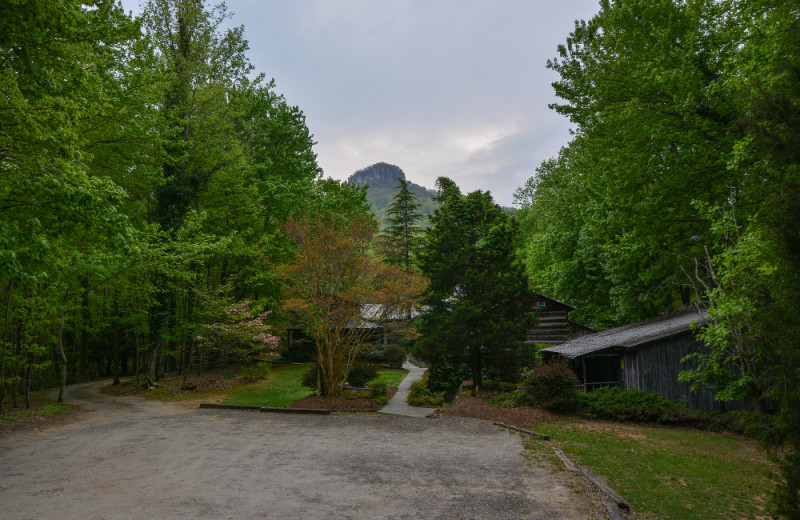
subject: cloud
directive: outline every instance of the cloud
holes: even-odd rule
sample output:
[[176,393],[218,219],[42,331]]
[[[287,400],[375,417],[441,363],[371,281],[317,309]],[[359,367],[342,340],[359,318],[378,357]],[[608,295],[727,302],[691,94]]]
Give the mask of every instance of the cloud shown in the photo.
[[[541,162],[551,157],[570,139],[568,121],[546,108],[554,99],[551,83],[558,78],[544,66],[572,30],[574,19],[588,19],[598,10],[598,0],[492,0],[302,0],[226,0],[235,25],[245,25],[245,37],[251,42],[249,55],[256,70],[276,79],[278,91],[304,111],[308,124],[317,141],[318,159],[326,174],[342,180],[361,168],[381,161],[399,165],[413,182],[432,187],[438,175],[450,176],[464,191],[491,190],[497,201],[510,206],[514,190],[530,177]],[[135,0],[122,0],[126,10],[135,6]]]

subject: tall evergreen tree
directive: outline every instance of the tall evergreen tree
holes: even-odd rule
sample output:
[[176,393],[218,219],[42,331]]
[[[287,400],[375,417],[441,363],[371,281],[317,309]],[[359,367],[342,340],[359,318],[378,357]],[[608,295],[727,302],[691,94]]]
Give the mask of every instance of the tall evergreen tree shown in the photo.
[[410,271],[418,246],[422,231],[422,227],[417,224],[423,216],[419,211],[421,205],[417,200],[416,195],[408,189],[408,184],[403,178],[397,178],[397,191],[386,211],[386,226],[382,234],[385,247],[385,256],[388,263],[395,266],[403,268],[406,272]]
[[421,318],[420,331],[422,335],[415,346],[421,356],[432,361],[444,360],[453,363],[465,363],[470,366],[475,387],[482,384],[483,368],[513,369],[527,323],[528,282],[523,269],[516,257],[517,227],[509,215],[496,205],[488,192],[476,191],[464,196],[452,180],[442,177],[437,180],[439,207],[433,216],[419,260],[422,273],[430,279],[430,285],[424,304],[427,310]]

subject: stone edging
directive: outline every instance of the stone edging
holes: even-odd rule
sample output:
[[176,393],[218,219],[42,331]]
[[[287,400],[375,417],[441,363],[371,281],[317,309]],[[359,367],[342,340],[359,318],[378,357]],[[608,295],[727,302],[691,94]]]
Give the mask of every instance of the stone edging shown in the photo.
[[331,411],[329,410],[313,409],[291,408],[261,407],[263,406],[243,405],[220,404],[212,403],[201,403],[198,408],[213,409],[244,410],[255,411],[270,413],[301,414],[330,415]]
[[[608,497],[609,501],[604,501],[604,506],[613,519],[618,520],[625,520],[625,512],[630,512],[630,506],[622,497],[596,476],[585,469],[574,464],[569,457],[557,448],[553,447],[554,451],[564,464],[567,470],[583,474],[604,494]],[[537,436],[544,440],[550,440],[549,436],[502,423],[495,421],[494,424],[503,428],[515,431],[532,436]]]

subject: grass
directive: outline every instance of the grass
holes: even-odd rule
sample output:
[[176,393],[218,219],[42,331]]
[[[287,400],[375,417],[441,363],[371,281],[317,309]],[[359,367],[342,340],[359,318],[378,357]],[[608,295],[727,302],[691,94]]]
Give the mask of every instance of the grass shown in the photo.
[[[555,443],[577,463],[597,475],[604,477],[611,487],[627,499],[638,518],[668,520],[768,518],[764,508],[775,485],[771,477],[773,468],[753,441],[730,435],[681,430],[675,428],[653,427],[593,421],[546,422],[537,426],[536,431],[551,436]],[[550,444],[532,440],[528,447],[537,450],[550,450]]]
[[2,417],[2,423],[14,423],[33,417],[51,417],[71,410],[70,406],[66,404],[51,403],[40,406],[36,406],[29,410],[23,410],[11,408],[6,408],[5,413]]
[[399,385],[407,375],[407,371],[393,370],[382,370],[378,372],[378,377],[369,382],[370,384],[379,383],[386,383],[390,387],[398,387]]
[[270,374],[265,382],[236,389],[228,393],[228,397],[222,402],[226,404],[249,405],[273,407],[282,407],[312,394],[313,390],[301,385],[301,379],[303,374],[310,369],[310,365],[282,365],[274,364],[272,368]]
[[[288,365],[274,364],[266,381],[258,384],[236,388],[228,392],[228,397],[222,402],[226,404],[249,405],[275,407],[284,407],[313,393],[313,391],[301,384],[302,375],[311,367],[307,365]],[[391,387],[397,387],[406,376],[407,372],[394,370],[383,370],[378,372],[378,377],[369,383],[384,382]]]

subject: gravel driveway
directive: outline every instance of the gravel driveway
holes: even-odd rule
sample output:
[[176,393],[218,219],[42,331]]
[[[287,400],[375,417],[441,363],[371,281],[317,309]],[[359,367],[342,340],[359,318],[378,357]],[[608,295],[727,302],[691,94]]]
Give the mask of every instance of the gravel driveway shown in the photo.
[[570,491],[557,475],[524,459],[521,439],[481,420],[458,418],[423,419],[372,414],[319,416],[292,416],[250,412],[209,411],[178,404],[130,398],[99,397],[96,383],[69,388],[68,402],[78,402],[91,410],[83,420],[43,431],[23,433],[4,439],[0,448],[0,519],[194,519],[313,518],[370,519],[391,518],[586,519],[596,508],[585,495]]

